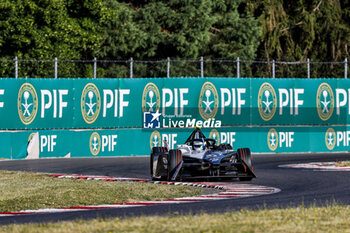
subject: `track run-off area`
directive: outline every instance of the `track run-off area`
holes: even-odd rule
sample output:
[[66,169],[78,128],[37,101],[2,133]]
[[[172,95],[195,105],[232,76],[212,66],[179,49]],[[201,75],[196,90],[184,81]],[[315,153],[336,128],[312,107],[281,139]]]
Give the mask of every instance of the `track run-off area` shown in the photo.
[[[316,205],[322,206],[332,203],[350,205],[350,188],[349,183],[350,173],[342,170],[330,169],[314,169],[306,164],[323,164],[329,166],[328,162],[334,162],[350,160],[350,153],[325,153],[319,154],[307,153],[305,154],[259,154],[253,155],[254,172],[258,178],[248,182],[241,182],[237,180],[230,182],[203,182],[199,183],[177,182],[172,185],[196,185],[205,188],[218,189],[214,194],[199,196],[181,200],[168,200],[168,202],[129,203],[125,205],[116,203],[116,206],[99,206],[70,208],[66,211],[40,211],[23,214],[11,214],[0,216],[0,225],[15,223],[46,222],[64,221],[78,219],[83,219],[117,217],[130,217],[154,215],[216,213],[246,209],[280,208]],[[141,182],[149,182],[149,156],[141,157],[83,158],[24,160],[6,160],[0,161],[0,170],[30,171],[54,174],[62,174],[55,177],[60,178],[105,179],[116,179],[122,177]],[[295,166],[298,164],[304,164],[303,166]],[[128,206],[133,208],[124,208]]]

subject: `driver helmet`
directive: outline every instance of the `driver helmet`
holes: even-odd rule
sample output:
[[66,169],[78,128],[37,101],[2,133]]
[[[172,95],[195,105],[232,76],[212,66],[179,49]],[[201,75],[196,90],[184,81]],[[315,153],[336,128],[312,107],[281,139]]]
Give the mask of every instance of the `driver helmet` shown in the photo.
[[194,141],[193,144],[194,149],[196,149],[197,150],[202,148],[203,144],[203,142],[199,141]]

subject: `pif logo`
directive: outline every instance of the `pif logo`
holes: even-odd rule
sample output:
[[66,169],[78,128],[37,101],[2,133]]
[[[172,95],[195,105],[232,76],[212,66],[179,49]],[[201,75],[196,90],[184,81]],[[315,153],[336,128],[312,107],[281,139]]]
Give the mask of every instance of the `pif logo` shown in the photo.
[[145,87],[143,91],[142,100],[142,112],[156,112],[160,107],[160,95],[159,91],[157,87],[154,83],[148,83]]
[[213,118],[216,116],[218,108],[219,103],[218,98],[218,94],[216,89],[214,85],[210,82],[205,82],[202,87],[199,98],[199,112],[202,117],[204,120],[208,120],[209,118]]
[[330,128],[326,131],[325,138],[325,142],[326,146],[329,150],[333,150],[336,144],[336,134],[334,130],[335,129]]
[[175,133],[163,133],[161,134],[156,130],[151,134],[150,139],[150,146],[151,150],[153,147],[164,147],[167,145],[171,149],[172,149],[176,148],[177,138],[178,135]]
[[209,135],[209,138],[211,138],[215,140],[216,140],[216,145],[220,145],[220,136],[219,132],[215,129],[212,129]]
[[160,147],[161,145],[161,137],[160,133],[157,130],[153,131],[153,132],[150,137],[150,148],[152,149],[154,147]]
[[332,115],[334,108],[334,97],[333,92],[330,86],[326,83],[322,83],[319,87],[317,91],[316,101],[317,109],[318,114],[320,118],[324,121],[328,120]]
[[90,137],[89,144],[91,154],[95,156],[99,154],[101,147],[101,139],[100,135],[96,132],[93,132]]
[[275,151],[277,149],[278,145],[278,134],[276,130],[274,129],[270,129],[268,133],[267,140],[268,146],[271,151]]
[[23,124],[27,125],[33,122],[36,116],[38,109],[38,99],[37,94],[35,89],[32,85],[28,83],[24,83],[19,90],[18,95],[17,103],[18,105],[18,113],[21,120]]
[[288,149],[293,148],[293,147],[295,132],[288,131],[282,132],[278,132],[273,128],[271,129],[270,129],[267,135],[267,144],[269,148],[271,151],[275,151],[278,148],[284,149]]
[[90,124],[94,122],[97,118],[99,114],[101,107],[101,99],[99,91],[97,87],[92,83],[88,83],[84,88],[82,92],[81,99],[81,109],[82,115],[86,123]]
[[277,100],[276,93],[274,89],[271,84],[270,84],[266,82],[261,85],[261,86],[259,90],[258,97],[258,105],[259,113],[261,117],[264,121],[268,121],[273,118],[275,114],[277,106]]

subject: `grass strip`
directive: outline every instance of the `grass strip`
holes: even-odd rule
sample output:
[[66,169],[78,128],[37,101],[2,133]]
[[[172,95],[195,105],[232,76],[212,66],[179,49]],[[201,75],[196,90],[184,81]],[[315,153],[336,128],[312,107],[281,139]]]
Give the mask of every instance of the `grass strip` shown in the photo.
[[350,166],[350,161],[339,161],[341,162],[336,162],[334,165],[337,167],[341,167]]
[[277,209],[253,211],[249,210],[244,210],[223,214],[208,214],[180,216],[154,217],[146,217],[132,218],[120,220],[119,218],[111,219],[99,219],[88,221],[73,221],[61,223],[32,224],[24,225],[12,225],[0,227],[0,231],[5,233],[9,232],[22,233],[40,232],[63,233],[78,232],[82,233],[87,232],[147,232],[348,232],[350,228],[350,207],[346,206],[331,205],[326,207],[314,207],[306,208],[302,207],[285,209]]
[[48,175],[29,172],[5,171],[0,171],[0,212],[11,211],[15,211],[29,209],[52,208],[67,207],[85,205],[92,205],[139,201],[152,200],[159,200],[169,198],[183,197],[201,194],[203,190],[199,188],[181,186],[161,185],[157,185],[149,183],[137,182],[115,182],[88,180],[70,179],[63,179],[53,178]]

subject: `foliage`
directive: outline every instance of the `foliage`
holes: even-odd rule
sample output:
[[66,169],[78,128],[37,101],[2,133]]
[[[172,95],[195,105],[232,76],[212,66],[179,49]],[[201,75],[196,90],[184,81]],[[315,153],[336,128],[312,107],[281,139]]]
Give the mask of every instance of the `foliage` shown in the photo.
[[[13,58],[17,55],[19,59],[27,59],[50,60],[44,63],[34,63],[24,64],[25,67],[20,67],[21,76],[42,75],[47,75],[50,66],[52,71],[53,66],[52,62],[54,57],[61,59],[84,59],[91,58],[91,52],[97,49],[102,38],[100,34],[101,29],[99,25],[103,20],[104,7],[102,0],[86,1],[81,2],[72,0],[67,1],[61,0],[45,0],[39,1],[27,0],[21,1],[5,0],[0,2],[0,53],[2,58]],[[77,67],[71,66],[66,69],[67,75],[73,75]]]
[[[251,59],[255,59],[261,33],[259,22],[253,17],[251,13],[246,10],[246,1],[242,0],[237,1],[223,0],[215,1],[213,8],[214,22],[210,28],[211,38],[207,51],[204,51],[205,57],[209,57],[213,60],[220,58],[230,59],[236,59],[237,57],[248,60]],[[210,67],[208,69],[209,76],[214,76],[224,70],[223,76],[231,77],[236,75],[236,67],[229,64],[221,63],[217,65],[214,63],[210,63]],[[241,66],[242,72],[245,76],[250,76],[253,74],[247,70],[247,67]]]
[[[0,76],[13,76],[14,65],[12,61],[16,55],[20,59],[44,60],[41,62],[28,61],[19,64],[19,77],[52,77],[54,68],[53,58],[85,60],[81,63],[60,62],[59,77],[93,77],[92,58],[98,57],[98,77],[129,77],[129,62],[124,62],[132,57],[136,60],[164,60],[168,57],[175,60],[171,76],[198,76],[199,62],[194,62],[187,66],[176,61],[181,59],[198,60],[202,55],[206,61],[205,76],[235,76],[236,67],[225,62],[215,65],[212,61],[217,59],[248,60],[306,61],[308,57],[312,61],[343,61],[345,57],[349,57],[350,33],[350,1],[332,0],[261,0],[205,0],[201,1],[189,0],[171,0],[167,1],[145,0],[91,0],[87,1],[67,0],[1,0],[0,5]],[[135,76],[166,76],[166,63],[147,63],[139,61],[134,67]],[[241,67],[241,73],[245,76],[271,76],[271,64],[244,63]],[[327,66],[313,64],[311,77],[342,77],[344,68],[331,64]],[[276,77],[305,77],[305,64],[300,64],[297,69],[289,66],[278,66]],[[102,60],[125,60],[117,63],[107,63]]]
[[[311,61],[343,61],[345,57],[349,57],[350,35],[349,17],[350,5],[350,1],[330,0],[314,0],[310,1],[302,0],[295,1],[289,0],[266,0],[260,1],[254,0],[250,0],[248,4],[249,11],[253,13],[259,19],[262,24],[262,42],[259,47],[257,56],[264,60],[301,61],[306,61],[308,57]],[[323,76],[328,77],[333,76],[342,77],[343,70],[335,66],[328,67],[317,66],[312,69],[315,72],[311,74],[314,78]],[[300,70],[294,73],[286,67],[287,69],[279,71],[281,75],[286,72],[295,77],[301,74]]]

